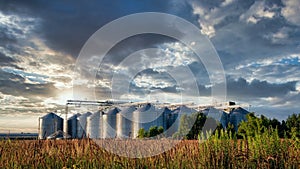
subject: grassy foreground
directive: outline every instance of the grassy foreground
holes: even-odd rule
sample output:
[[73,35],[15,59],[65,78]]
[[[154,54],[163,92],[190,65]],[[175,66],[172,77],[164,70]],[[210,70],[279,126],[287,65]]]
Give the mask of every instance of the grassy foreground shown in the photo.
[[213,137],[206,141],[196,140],[187,140],[180,142],[177,146],[166,152],[152,157],[144,158],[127,158],[117,156],[106,151],[101,148],[91,140],[40,140],[28,141],[24,140],[14,141],[4,140],[0,141],[0,168],[299,168],[300,164],[300,145],[299,140],[281,139],[277,137],[260,135],[262,136],[240,140],[232,139],[225,137]]

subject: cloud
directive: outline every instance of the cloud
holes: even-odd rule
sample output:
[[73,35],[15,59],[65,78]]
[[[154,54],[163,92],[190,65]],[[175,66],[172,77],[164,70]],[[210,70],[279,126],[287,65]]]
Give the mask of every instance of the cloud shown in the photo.
[[18,75],[6,72],[2,70],[0,70],[0,92],[11,95],[18,96],[33,98],[42,97],[42,98],[49,97],[55,95],[56,88],[54,87],[53,83],[39,84],[26,83],[26,79]]
[[176,84],[176,82],[171,76],[164,72],[158,72],[151,69],[147,69],[143,71],[138,73],[134,78],[132,82],[133,85],[140,88],[149,89],[162,89],[175,86]]
[[296,85],[297,81],[293,81],[284,83],[270,83],[266,81],[263,81],[255,79],[250,82],[242,78],[235,80],[231,78],[230,77],[227,81],[228,90],[227,94],[228,93],[229,97],[244,98],[256,98],[277,97],[282,97],[286,95],[290,92],[292,92],[296,91]]
[[38,30],[36,30],[45,40],[46,45],[52,49],[68,54],[74,57],[77,57],[81,48],[90,36],[102,26],[109,22],[122,16],[138,12],[151,11],[167,11],[169,6],[168,1],[164,2],[157,0],[144,2],[126,3],[120,0],[118,0],[113,3],[109,1],[93,1],[90,3],[79,1],[75,1],[71,4],[67,2],[63,2],[58,0],[53,1],[33,1],[29,3],[26,3],[18,1],[12,1],[2,4],[2,10],[14,13],[21,13],[28,16],[34,16],[40,19],[41,23]]
[[251,4],[251,2],[249,1],[238,2],[238,1],[227,0],[222,2],[218,1],[188,1],[191,5],[192,6],[193,14],[197,16],[198,17],[198,21],[201,31],[204,35],[206,35],[211,38],[215,36],[216,36],[217,30],[229,24],[237,19]]
[[283,27],[281,28],[276,32],[275,33],[271,33],[265,36],[265,38],[270,40],[273,44],[282,44],[282,45],[291,43],[290,39],[289,41],[290,35],[293,31],[291,28],[285,27]]
[[15,60],[10,57],[9,57],[2,53],[0,53],[0,66],[13,66],[13,67],[17,65],[14,65],[15,61]]
[[[131,93],[122,95],[122,99],[144,99],[149,94],[154,100],[161,98],[170,102],[180,98],[179,93],[185,89],[185,100],[195,100],[196,89],[191,82],[195,80],[203,101],[210,99],[211,87],[217,84],[211,84],[205,67],[197,57],[184,45],[169,37],[151,34],[138,35],[127,38],[115,45],[108,53],[99,67],[89,66],[98,59],[92,58],[82,67],[81,74],[73,72],[74,67],[78,53],[86,41],[94,32],[107,23],[122,16],[138,12],[146,12],[153,11],[170,13],[182,17],[195,24],[203,34],[208,36],[218,53],[225,69],[228,84],[228,99],[246,102],[257,107],[257,111],[276,111],[277,115],[281,114],[276,110],[284,112],[298,110],[300,72],[299,61],[300,48],[299,39],[300,35],[299,20],[299,2],[295,0],[281,0],[268,1],[252,0],[248,1],[226,0],[210,0],[162,1],[158,0],[129,3],[118,0],[113,3],[106,1],[93,1],[92,4],[79,1],[70,2],[57,0],[51,1],[19,1],[12,0],[0,2],[0,94],[1,114],[8,114],[37,113],[42,111],[60,109],[60,103],[72,95],[71,89],[75,86],[77,99],[94,99],[94,93],[97,99],[111,98],[112,89],[121,94],[124,89],[123,83],[114,88],[111,83],[114,75],[120,75],[125,81],[131,84]],[[151,56],[142,52],[128,65],[122,65],[129,55],[144,48],[157,48],[161,50]],[[184,87],[177,84],[169,72],[176,72],[177,79]],[[91,76],[91,70],[98,70],[96,78]],[[187,75],[183,68],[191,69],[192,75]],[[72,78],[78,79],[77,83],[72,83]],[[141,68],[146,71],[133,73]]]
[[300,9],[300,1],[296,0],[283,0],[282,3],[283,3],[285,7],[282,8],[281,13],[286,19],[288,21],[291,23],[299,26],[300,24],[300,17],[299,13]]
[[300,64],[299,60],[299,55],[295,54],[291,54],[293,55],[285,55],[272,58],[258,59],[255,61],[246,63],[242,63],[238,65],[234,68],[230,70],[226,70],[228,71],[226,72],[235,78],[242,77],[252,80],[256,78],[258,79],[262,79],[275,83],[279,83],[289,81],[300,81],[300,69],[299,64]]
[[272,19],[276,14],[276,5],[275,5],[271,8],[265,5],[267,4],[263,1],[256,1],[248,10],[248,11],[244,13],[240,16],[240,20],[245,21],[248,23],[256,24],[258,22],[262,19]]

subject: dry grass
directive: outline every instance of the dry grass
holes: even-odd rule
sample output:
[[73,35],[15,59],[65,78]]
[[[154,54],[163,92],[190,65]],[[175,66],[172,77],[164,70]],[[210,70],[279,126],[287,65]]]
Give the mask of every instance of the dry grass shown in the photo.
[[[299,168],[300,155],[300,150],[299,141],[283,139],[277,143],[270,142],[265,145],[254,144],[258,140],[249,140],[211,139],[202,143],[196,140],[188,140],[180,142],[177,146],[165,152],[155,156],[144,158],[127,158],[112,154],[99,147],[94,141],[86,139],[87,140],[59,140],[9,141],[0,141],[0,168]],[[148,140],[147,144],[142,146],[146,146],[153,145],[148,149],[155,148],[154,140]],[[128,147],[137,145],[137,143],[127,141]],[[109,144],[112,140],[106,140],[104,144]],[[166,142],[171,140],[159,140]]]

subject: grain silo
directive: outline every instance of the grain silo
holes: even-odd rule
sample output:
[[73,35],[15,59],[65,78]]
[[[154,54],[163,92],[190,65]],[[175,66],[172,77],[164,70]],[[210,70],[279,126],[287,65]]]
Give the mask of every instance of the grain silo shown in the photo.
[[102,112],[98,111],[96,112],[91,115],[87,117],[87,136],[90,138],[100,138],[102,135]]
[[88,112],[83,114],[76,119],[78,119],[77,124],[77,138],[86,138],[87,135],[86,134],[87,117],[91,115],[92,113],[90,112]]
[[133,106],[131,106],[123,109],[117,114],[116,123],[117,138],[128,138],[132,137],[131,132],[132,134],[132,117],[133,119],[132,113],[137,109]]
[[39,139],[45,139],[52,134],[60,130],[62,131],[63,129],[63,119],[57,115],[51,112],[44,116],[39,118]]
[[220,122],[223,128],[226,129],[228,125],[229,121],[229,113],[228,113],[224,111],[223,111]]
[[67,122],[68,124],[68,133],[71,137],[72,138],[77,138],[77,126],[78,122],[77,118],[81,115],[78,113],[76,114],[75,114],[68,118]]
[[115,138],[116,136],[116,116],[119,111],[120,113],[120,109],[116,107],[105,112],[102,116],[103,127],[102,134],[102,138]]
[[155,126],[159,127],[160,126],[164,126],[163,121],[164,123],[164,118],[163,109],[156,109],[152,104],[148,103],[149,104],[146,104],[135,111],[133,113],[133,123],[132,130],[133,138],[136,138],[138,135],[138,131],[142,128],[149,131],[150,127]]
[[163,116],[164,114],[163,123],[164,125],[163,126],[164,130],[167,130],[171,125],[171,120],[172,116],[171,118],[172,112],[168,107],[164,107],[163,110]]
[[229,116],[229,121],[232,125],[233,123],[234,128],[237,132],[238,129],[238,125],[243,121],[246,121],[247,120],[246,116],[249,112],[246,110],[240,107],[236,108],[234,108],[230,111]]
[[201,112],[208,117],[210,117],[214,119],[219,122],[221,121],[221,118],[223,114],[223,111],[215,108],[213,107],[209,107],[205,109]]

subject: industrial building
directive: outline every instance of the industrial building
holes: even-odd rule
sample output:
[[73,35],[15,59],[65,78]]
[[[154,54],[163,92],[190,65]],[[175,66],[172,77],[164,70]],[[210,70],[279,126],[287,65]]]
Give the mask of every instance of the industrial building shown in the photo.
[[[180,105],[176,106],[168,106],[149,103],[126,105],[113,105],[107,106],[95,112],[77,113],[68,118],[65,122],[63,118],[53,113],[51,113],[39,118],[39,139],[45,139],[50,136],[50,137],[58,135],[52,133],[59,133],[66,138],[100,138],[104,139],[109,138],[137,138],[139,129],[143,128],[148,131],[153,126],[162,126],[166,132],[164,134],[169,137],[179,130],[181,116],[185,114],[190,115],[193,113],[199,112],[220,122],[225,129],[229,122],[234,125],[235,129],[237,130],[238,125],[241,121],[246,120],[246,115],[250,112],[230,102],[230,104],[223,107],[210,106],[202,107]],[[63,123],[68,123],[63,133]]]

